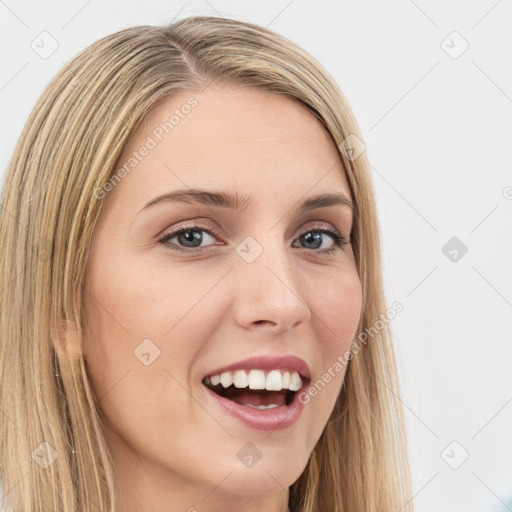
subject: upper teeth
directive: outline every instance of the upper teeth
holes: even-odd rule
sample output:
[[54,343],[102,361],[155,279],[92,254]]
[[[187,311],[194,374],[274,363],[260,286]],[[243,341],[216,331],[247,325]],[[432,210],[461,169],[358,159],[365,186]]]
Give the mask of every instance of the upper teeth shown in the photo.
[[265,389],[269,391],[279,391],[283,389],[287,389],[291,391],[298,391],[303,385],[300,375],[295,371],[291,372],[278,370],[270,370],[267,374],[262,370],[253,369],[248,372],[246,370],[228,371],[219,374],[206,377],[205,382],[214,385],[221,384],[225,389],[232,385],[238,388],[244,388],[248,387],[254,390],[260,390]]

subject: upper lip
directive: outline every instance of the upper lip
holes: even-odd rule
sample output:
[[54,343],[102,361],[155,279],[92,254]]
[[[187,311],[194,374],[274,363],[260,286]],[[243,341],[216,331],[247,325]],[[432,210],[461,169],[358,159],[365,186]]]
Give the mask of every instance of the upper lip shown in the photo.
[[206,376],[218,375],[226,371],[247,370],[257,369],[266,370],[288,370],[297,371],[301,377],[306,380],[311,380],[311,372],[309,366],[304,360],[292,355],[282,356],[262,355],[258,355],[243,360],[226,365],[209,372]]

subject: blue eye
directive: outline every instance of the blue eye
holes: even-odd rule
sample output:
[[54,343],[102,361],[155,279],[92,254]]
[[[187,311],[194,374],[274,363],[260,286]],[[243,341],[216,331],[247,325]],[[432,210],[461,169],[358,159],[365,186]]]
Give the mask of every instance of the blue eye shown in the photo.
[[[183,227],[177,230],[165,234],[157,241],[172,250],[191,253],[198,252],[194,249],[200,248],[201,244],[205,238],[201,233],[204,233],[213,238],[220,236],[210,229],[194,224],[194,225]],[[341,234],[333,228],[327,226],[323,226],[318,228],[306,230],[296,240],[314,246],[305,248],[320,254],[330,253],[342,247],[342,245],[350,243],[349,239]],[[323,245],[324,239],[323,235],[327,235],[333,240],[334,245],[326,249],[316,250]],[[180,245],[169,242],[175,238]]]
[[183,248],[175,244],[171,244],[168,242],[176,237],[180,243],[189,244],[184,246],[188,249],[192,249],[197,247],[200,245],[204,238],[200,233],[208,233],[209,236],[215,236],[209,230],[196,225],[184,227],[169,233],[162,236],[158,241],[172,249],[183,251]]
[[341,247],[344,244],[348,243],[344,236],[339,233],[335,230],[327,229],[323,229],[309,230],[300,235],[298,239],[308,244],[312,244],[314,247],[308,249],[316,249],[323,244],[323,235],[327,235],[331,237],[334,241],[334,246],[328,249],[324,249],[320,251],[315,251],[322,253],[327,252],[331,252],[337,248]]

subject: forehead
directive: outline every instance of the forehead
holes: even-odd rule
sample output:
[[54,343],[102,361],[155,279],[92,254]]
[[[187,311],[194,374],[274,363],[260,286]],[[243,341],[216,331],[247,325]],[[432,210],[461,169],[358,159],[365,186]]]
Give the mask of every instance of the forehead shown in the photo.
[[114,197],[124,190],[140,203],[156,195],[180,188],[227,188],[257,195],[260,187],[262,194],[270,192],[274,198],[307,195],[309,190],[313,193],[343,191],[350,197],[350,191],[338,150],[328,132],[319,120],[301,104],[285,96],[250,87],[215,84],[201,92],[183,92],[159,101],[132,135],[118,163],[118,167],[127,166],[131,158],[136,165],[111,193]]

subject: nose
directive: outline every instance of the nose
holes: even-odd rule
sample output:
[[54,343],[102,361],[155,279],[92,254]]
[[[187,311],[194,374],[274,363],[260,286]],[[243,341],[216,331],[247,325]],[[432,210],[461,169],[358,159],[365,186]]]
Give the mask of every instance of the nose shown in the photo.
[[263,251],[255,260],[250,263],[242,257],[236,263],[236,270],[231,277],[235,280],[234,285],[236,291],[233,305],[236,319],[239,325],[250,330],[258,329],[267,330],[270,334],[275,335],[285,332],[306,322],[311,318],[311,312],[303,293],[304,288],[300,283],[305,279],[294,268],[286,248],[275,243],[271,246],[266,246]]

